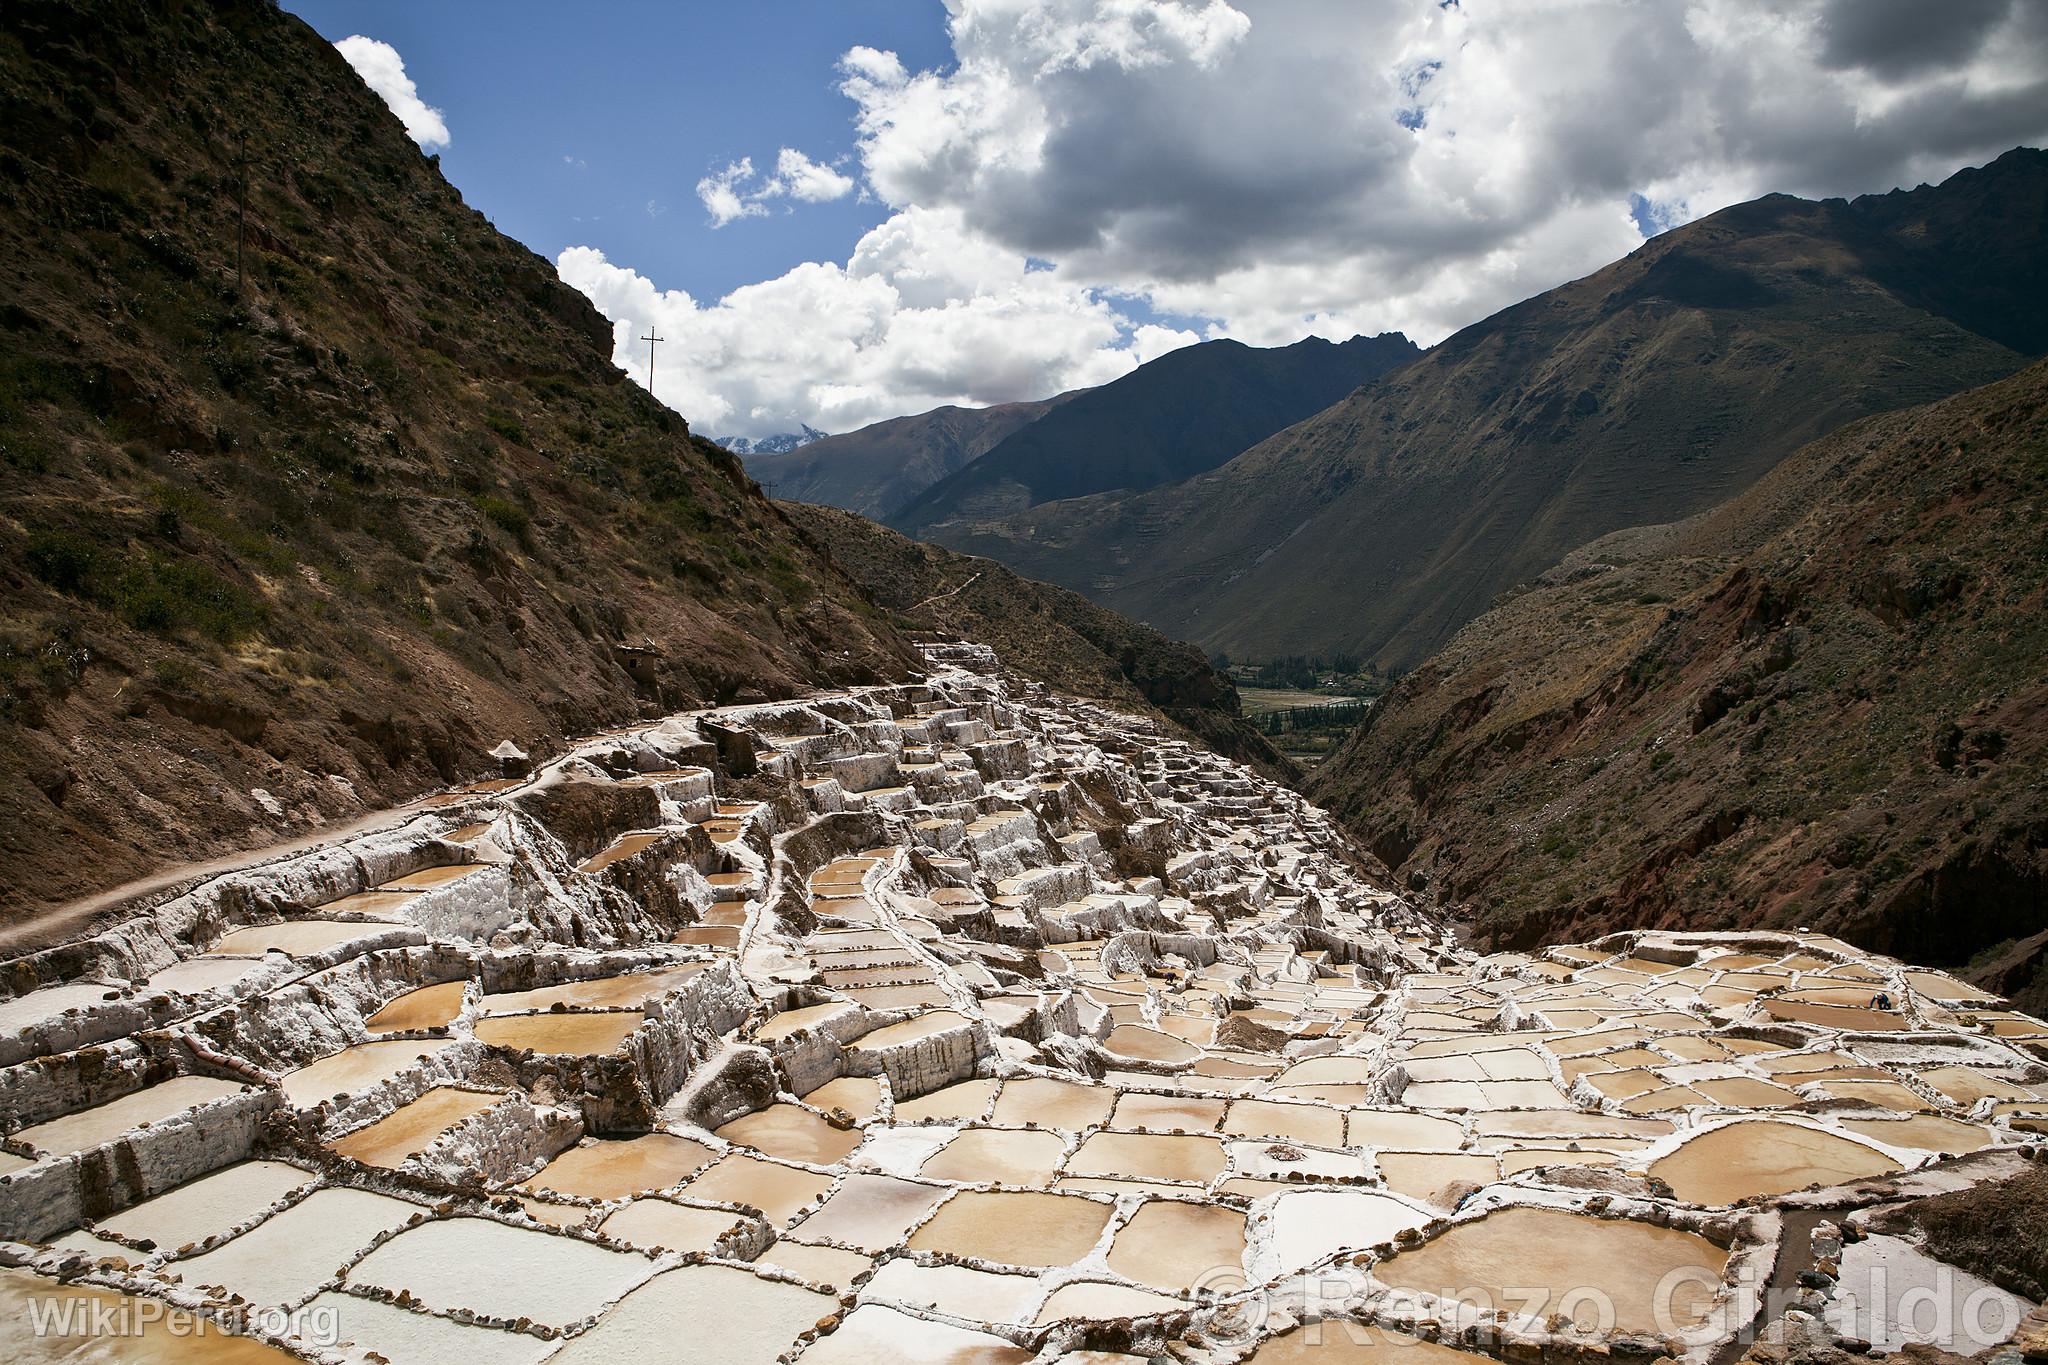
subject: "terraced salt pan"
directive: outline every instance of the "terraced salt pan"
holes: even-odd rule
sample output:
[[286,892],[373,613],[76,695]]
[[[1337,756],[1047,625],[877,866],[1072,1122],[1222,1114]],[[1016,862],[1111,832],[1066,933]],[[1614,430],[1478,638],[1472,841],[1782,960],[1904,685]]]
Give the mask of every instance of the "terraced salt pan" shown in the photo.
[[365,1027],[373,1032],[417,1031],[445,1027],[460,1013],[468,982],[459,980],[420,988],[395,997],[365,1020]]
[[481,999],[480,1012],[484,1015],[505,1015],[548,1010],[558,1005],[571,1009],[594,1010],[627,1010],[640,1008],[645,1002],[679,988],[704,970],[705,963],[690,963],[668,968],[575,981],[522,991],[487,994]]
[[1107,1265],[1120,1275],[1164,1291],[1181,1292],[1199,1285],[1224,1288],[1226,1272],[1241,1271],[1246,1242],[1244,1215],[1227,1207],[1154,1199],[1143,1204],[1115,1234]]
[[1499,1178],[1498,1162],[1493,1156],[1461,1153],[1383,1151],[1378,1152],[1376,1159],[1386,1187],[1398,1193],[1445,1208],[1453,1206],[1461,1189],[1489,1184]]
[[400,1227],[424,1209],[419,1205],[371,1192],[345,1188],[323,1188],[214,1250],[176,1263],[174,1267],[188,1285],[220,1285],[256,1305],[277,1305],[300,1300],[331,1279],[335,1272],[382,1234]]
[[1864,1144],[1811,1127],[1770,1120],[1744,1120],[1701,1133],[1650,1165],[1651,1174],[1668,1182],[1679,1199],[1703,1205],[1727,1204],[1749,1196],[1780,1194],[1812,1184],[1829,1185],[1901,1169],[1899,1163]]
[[1222,1126],[1224,1133],[1238,1136],[1265,1137],[1322,1146],[1342,1146],[1345,1141],[1345,1117],[1341,1111],[1310,1105],[1273,1103],[1259,1100],[1237,1100],[1230,1105]]
[[901,1257],[884,1262],[859,1291],[860,1299],[932,1311],[977,1322],[1022,1323],[1041,1297],[1040,1279],[1034,1275],[989,1272],[968,1267],[947,1265],[926,1266]]
[[922,1178],[967,1183],[994,1183],[1045,1187],[1059,1172],[1066,1153],[1066,1138],[1050,1131],[971,1129],[963,1132],[922,1164],[918,1173]]
[[1350,1112],[1347,1119],[1347,1143],[1356,1146],[1425,1149],[1429,1148],[1454,1149],[1460,1144],[1464,1125],[1443,1117],[1402,1111],[1358,1109]]
[[334,1345],[377,1354],[392,1362],[460,1362],[464,1365],[535,1365],[556,1349],[557,1343],[523,1332],[473,1325],[359,1296],[331,1291],[316,1296],[295,1317],[303,1324],[302,1339],[318,1339],[321,1326],[331,1321],[339,1329],[340,1339]]
[[709,1252],[720,1239],[746,1221],[733,1212],[689,1207],[656,1197],[642,1197],[634,1199],[600,1223],[599,1230],[606,1236],[636,1247],[686,1252]]
[[1169,1132],[1178,1129],[1191,1133],[1214,1132],[1221,1123],[1226,1104],[1220,1099],[1178,1095],[1125,1092],[1117,1099],[1111,1119],[1115,1127],[1126,1129],[1143,1129]]
[[1004,1082],[992,1114],[992,1121],[1000,1125],[1018,1127],[1035,1122],[1038,1126],[1077,1131],[1105,1122],[1115,1103],[1118,1092],[1107,1087],[1083,1085],[1051,1078],[1029,1077]]
[[1612,1331],[1666,1333],[1688,1329],[1705,1322],[1729,1253],[1694,1233],[1625,1220],[1592,1218],[1547,1208],[1519,1207],[1497,1210],[1477,1220],[1456,1224],[1416,1250],[1404,1250],[1373,1268],[1374,1278],[1391,1287],[1539,1318],[1562,1311],[1583,1327],[1601,1326],[1599,1305],[1584,1300],[1579,1291],[1598,1289],[1612,1308]]
[[176,1250],[205,1240],[247,1221],[313,1181],[313,1174],[285,1163],[259,1160],[239,1163],[190,1182],[99,1221],[97,1229],[129,1239],[151,1241],[161,1250]]
[[199,994],[233,985],[262,971],[268,962],[260,957],[247,958],[200,955],[173,964],[151,975],[143,984],[139,993],[145,995],[165,993]]
[[1306,1268],[1337,1252],[1360,1250],[1391,1239],[1400,1231],[1421,1226],[1431,1216],[1408,1203],[1385,1194],[1355,1190],[1301,1190],[1283,1195],[1274,1203],[1269,1214],[1270,1236],[1255,1260],[1256,1279],[1268,1279]]
[[1903,1118],[1837,1118],[1837,1124],[1847,1131],[1892,1146],[1955,1155],[1979,1150],[1994,1143],[1992,1135],[1984,1127],[1936,1115],[1926,1114]]
[[729,1122],[716,1130],[718,1137],[756,1149],[767,1156],[818,1165],[831,1165],[842,1160],[861,1143],[863,1134],[857,1129],[837,1129],[820,1116],[795,1104],[779,1103]]
[[524,1188],[604,1201],[671,1188],[709,1164],[716,1154],[703,1144],[673,1134],[653,1133],[630,1139],[589,1141],[561,1153],[525,1184]]
[[1189,1305],[1183,1300],[1108,1282],[1080,1281],[1063,1285],[1048,1297],[1035,1320],[1039,1326],[1074,1319],[1109,1319],[1142,1317],[1184,1310]]
[[1130,1059],[1175,1065],[1193,1062],[1204,1054],[1201,1049],[1183,1040],[1157,1030],[1134,1024],[1121,1024],[1113,1029],[1103,1045],[1111,1054]]
[[1206,1184],[1222,1174],[1228,1162],[1222,1141],[1214,1136],[1099,1131],[1084,1139],[1065,1167],[1069,1173],[1079,1175],[1146,1178],[1170,1181],[1189,1181]]
[[475,1023],[476,1038],[485,1044],[514,1051],[529,1050],[542,1054],[582,1056],[610,1054],[645,1023],[645,1016],[637,1011],[609,1011],[605,1012],[502,1015],[480,1019]]
[[947,1187],[917,1183],[888,1176],[857,1174],[847,1176],[820,1208],[797,1223],[793,1231],[801,1240],[831,1242],[877,1254],[903,1242],[910,1229],[924,1219],[947,1193]]
[[906,1244],[913,1250],[931,1250],[1018,1266],[1060,1266],[1081,1260],[1098,1243],[1113,1206],[1077,1196],[1043,1193],[964,1190],[953,1196]]
[[685,1266],[659,1274],[625,1296],[588,1332],[572,1339],[553,1360],[553,1365],[616,1365],[620,1362],[686,1358],[689,1352],[677,1349],[687,1342],[701,1357],[729,1365],[772,1365],[797,1335],[834,1312],[838,1305],[832,1296],[769,1280],[729,1266],[705,1264]]
[[873,1268],[874,1262],[869,1256],[833,1247],[809,1245],[784,1238],[777,1241],[757,1258],[758,1265],[786,1270],[810,1282],[841,1290],[851,1287],[856,1279]]
[[274,951],[293,957],[308,956],[375,935],[390,932],[392,926],[384,923],[364,923],[318,920],[299,920],[236,929],[225,935],[206,951],[208,956],[252,956]]
[[799,1357],[804,1365],[877,1365],[881,1362],[901,1362],[905,1365],[1025,1365],[1037,1354],[991,1334],[916,1317],[885,1305],[869,1303],[858,1306],[831,1334],[818,1340]]
[[423,1057],[430,1057],[454,1045],[453,1040],[380,1040],[354,1045],[280,1077],[286,1099],[295,1107],[306,1108],[334,1096],[354,1093],[370,1088],[415,1068]]
[[445,1311],[460,1309],[509,1320],[525,1317],[559,1327],[594,1313],[647,1278],[653,1264],[644,1256],[605,1249],[579,1240],[472,1217],[458,1217],[425,1222],[383,1243],[350,1270],[348,1282],[408,1293],[428,1307]]
[[482,871],[488,864],[471,863],[441,866],[423,869],[382,884],[377,890],[424,891],[444,886]]
[[630,858],[670,836],[664,831],[629,833],[621,836],[599,853],[579,864],[578,870],[587,873],[595,873],[616,862]]
[[443,1086],[434,1089],[376,1121],[326,1144],[334,1153],[375,1167],[396,1167],[411,1156],[425,1150],[448,1129],[500,1102],[501,1094]]
[[113,1140],[145,1123],[158,1123],[205,1103],[244,1091],[244,1085],[202,1076],[178,1076],[106,1103],[18,1130],[13,1137],[46,1157],[83,1151]]
[[863,1051],[876,1051],[917,1041],[965,1025],[968,1021],[956,1012],[948,1010],[935,1010],[916,1017],[878,1029],[857,1040],[853,1047]]
[[44,987],[0,1002],[0,1035],[10,1035],[58,1017],[69,1010],[89,1010],[118,995],[114,988],[101,983],[77,982]]

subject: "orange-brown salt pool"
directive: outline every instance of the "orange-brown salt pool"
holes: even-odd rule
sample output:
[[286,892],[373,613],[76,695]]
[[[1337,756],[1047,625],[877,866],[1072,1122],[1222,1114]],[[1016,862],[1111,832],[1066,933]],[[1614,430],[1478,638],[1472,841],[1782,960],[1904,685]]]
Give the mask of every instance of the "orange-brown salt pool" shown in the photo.
[[551,1013],[495,1016],[478,1020],[475,1026],[476,1038],[489,1045],[515,1051],[529,1049],[537,1053],[581,1056],[610,1054],[645,1022],[645,1016],[636,1010],[587,1013]]
[[1733,1123],[1698,1135],[1651,1165],[1650,1172],[1670,1184],[1678,1198],[1697,1204],[1726,1204],[1753,1195],[1772,1195],[1800,1189],[1810,1184],[1834,1185],[1858,1178],[1900,1170],[1898,1163],[1862,1143],[1801,1125],[1770,1120],[1752,1120]]
[[1576,1321],[1592,1323],[1593,1304],[1567,1301],[1574,1290],[1598,1289],[1612,1305],[1614,1327],[1626,1333],[1682,1330],[1702,1323],[1719,1287],[1728,1252],[1692,1232],[1622,1220],[1593,1218],[1546,1208],[1513,1207],[1452,1227],[1413,1251],[1403,1251],[1374,1268],[1375,1277],[1391,1287],[1437,1295],[1540,1318],[1554,1312],[1570,1312]]
[[450,1127],[495,1105],[503,1096],[492,1092],[478,1092],[446,1086],[433,1089],[375,1122],[325,1144],[338,1154],[375,1167],[397,1167],[413,1154],[423,1150]]
[[989,1192],[966,1190],[954,1195],[908,1242],[910,1249],[939,1251],[1020,1266],[1063,1266],[1079,1261],[1096,1245],[1112,1211],[1111,1204],[1070,1195],[1005,1191]]
[[840,1130],[810,1111],[789,1103],[778,1103],[729,1122],[716,1130],[718,1137],[749,1146],[769,1156],[819,1165],[829,1165],[839,1162],[863,1141],[859,1129]]
[[709,1163],[715,1154],[704,1145],[669,1133],[653,1133],[627,1140],[599,1140],[565,1150],[526,1183],[523,1188],[602,1200],[669,1188]]

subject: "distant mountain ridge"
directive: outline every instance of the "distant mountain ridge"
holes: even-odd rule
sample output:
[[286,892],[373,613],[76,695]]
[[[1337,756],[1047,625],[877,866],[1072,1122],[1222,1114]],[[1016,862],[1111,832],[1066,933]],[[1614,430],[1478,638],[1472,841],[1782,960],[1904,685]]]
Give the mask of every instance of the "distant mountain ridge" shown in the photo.
[[785,454],[810,445],[826,438],[828,434],[803,424],[797,432],[785,432],[753,439],[737,436],[713,437],[714,442],[739,455],[762,455]]
[[2048,612],[2048,362],[1931,405],[1862,420],[1800,449],[1740,496],[1683,522],[1618,531],[1577,549],[1535,583],[1476,620],[1378,702],[1363,725],[1312,775],[1308,789],[1414,884],[1472,911],[1480,937],[1502,946],[1567,941],[1626,928],[1810,927],[1913,960],[1970,970],[1978,982],[2040,1010],[2048,996]]
[[1083,391],[1077,390],[1048,399],[972,408],[949,405],[918,414],[891,419],[780,452],[755,451],[746,455],[746,468],[771,496],[787,500],[835,506],[877,519],[884,518],[1021,427]]
[[956,546],[973,538],[973,523],[1047,502],[1115,489],[1143,490],[1209,470],[1266,436],[1327,406],[1351,390],[1422,353],[1407,337],[1392,333],[1334,343],[1314,336],[1286,347],[1254,348],[1232,340],[1210,341],[1168,352],[1108,384],[1086,391],[1011,434],[886,518],[897,530]]
[[1138,493],[1097,493],[940,523],[926,504],[894,519],[957,548],[999,559],[1026,575],[1069,586],[1174,635],[1241,658],[1352,652],[1387,668],[1414,667],[1513,585],[1535,577],[1573,547],[1612,529],[1688,516],[1739,492],[1796,447],[1862,415],[1936,398],[2009,374],[2048,346],[2048,156],[2021,148],[1934,187],[1823,203],[1769,195],[1662,234],[1621,261],[1471,325],[1412,362],[1207,472]]

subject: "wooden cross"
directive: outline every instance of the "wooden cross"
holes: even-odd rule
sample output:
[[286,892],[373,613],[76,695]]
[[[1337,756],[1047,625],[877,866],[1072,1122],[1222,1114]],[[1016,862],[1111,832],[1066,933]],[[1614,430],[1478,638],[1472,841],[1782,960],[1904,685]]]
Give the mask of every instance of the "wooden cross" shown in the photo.
[[650,332],[640,339],[649,343],[648,387],[649,393],[653,394],[654,362],[654,350],[655,344],[665,340],[656,335],[650,325]]

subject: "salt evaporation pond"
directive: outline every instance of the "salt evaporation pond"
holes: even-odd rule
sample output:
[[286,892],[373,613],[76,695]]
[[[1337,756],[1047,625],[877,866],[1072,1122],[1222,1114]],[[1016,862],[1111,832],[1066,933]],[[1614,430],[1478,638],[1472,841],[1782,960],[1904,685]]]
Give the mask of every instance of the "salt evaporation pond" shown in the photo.
[[525,1184],[526,1189],[604,1200],[671,1188],[711,1162],[716,1154],[702,1144],[672,1134],[654,1133],[631,1139],[588,1141],[561,1153]]
[[280,1080],[286,1099],[296,1107],[305,1108],[334,1096],[349,1094],[372,1087],[417,1067],[421,1060],[454,1045],[452,1041],[378,1040],[355,1045],[281,1076]]
[[18,1130],[11,1136],[45,1156],[82,1151],[113,1140],[145,1123],[158,1123],[198,1106],[245,1090],[242,1084],[200,1076],[177,1076],[109,1102]]
[[645,1016],[637,1012],[618,1011],[591,1013],[555,1013],[494,1016],[477,1020],[474,1029],[479,1042],[513,1051],[531,1050],[537,1053],[581,1056],[610,1054],[645,1022]]
[[1584,1327],[1596,1324],[1599,1308],[1574,1297],[1584,1290],[1597,1290],[1612,1307],[1613,1328],[1625,1332],[1667,1332],[1704,1323],[1729,1253],[1693,1232],[1625,1220],[1593,1218],[1548,1208],[1511,1207],[1451,1227],[1417,1249],[1402,1251],[1374,1268],[1373,1275],[1387,1286],[1541,1318],[1553,1312],[1567,1312]]
[[468,982],[460,980],[419,988],[396,997],[366,1019],[365,1027],[373,1032],[409,1031],[433,1029],[447,1026],[461,1011]]
[[1054,1266],[1070,1264],[1083,1258],[1097,1244],[1113,1206],[1076,1196],[1028,1192],[963,1190],[946,1203],[907,1243],[913,1250],[931,1250],[1019,1266]]
[[335,1153],[371,1166],[394,1167],[426,1148],[453,1126],[492,1107],[504,1097],[499,1094],[446,1086],[434,1089],[376,1121],[325,1144]]
[[323,1188],[214,1250],[177,1263],[175,1269],[190,1285],[220,1285],[259,1306],[298,1301],[330,1280],[341,1267],[382,1234],[393,1230],[425,1211],[422,1206],[380,1194],[347,1188]]
[[1865,1144],[1802,1125],[1768,1120],[1746,1120],[1701,1133],[1652,1164],[1650,1173],[1666,1181],[1680,1199],[1699,1204],[1728,1204],[1750,1196],[1779,1194],[1816,1184],[1828,1186],[1901,1169],[1899,1163]]
[[793,1285],[778,1283],[729,1266],[708,1264],[686,1266],[659,1274],[625,1296],[590,1331],[570,1340],[550,1365],[603,1365],[674,1358],[684,1342],[723,1365],[773,1365],[795,1336],[832,1314],[838,1306],[834,1297]]
[[836,1128],[819,1115],[793,1104],[779,1103],[732,1121],[715,1130],[719,1137],[754,1148],[763,1154],[788,1160],[828,1166],[841,1160],[863,1141],[860,1130]]
[[316,1179],[312,1173],[285,1163],[257,1160],[235,1164],[176,1188],[99,1221],[98,1229],[126,1238],[152,1241],[160,1249],[174,1250],[206,1240],[247,1221]]
[[831,1177],[772,1162],[739,1151],[726,1154],[683,1186],[683,1192],[692,1198],[717,1202],[750,1205],[760,1209],[773,1222],[786,1223],[805,1207],[819,1200],[831,1186]]
[[1241,1270],[1246,1241],[1244,1215],[1227,1207],[1154,1199],[1143,1204],[1115,1234],[1108,1258],[1109,1267],[1122,1276],[1162,1290],[1182,1291],[1200,1284],[1220,1284],[1219,1271]]
[[1059,1172],[1066,1148],[1066,1141],[1055,1133],[1044,1131],[984,1129],[966,1130],[926,1161],[918,1173],[925,1178],[967,1183],[991,1183],[1048,1186]]
[[422,1223],[383,1243],[351,1268],[349,1282],[409,1293],[430,1308],[477,1312],[508,1320],[524,1317],[561,1327],[596,1312],[648,1277],[652,1264],[645,1256],[606,1249],[569,1237],[509,1226],[485,1218],[459,1217]]

